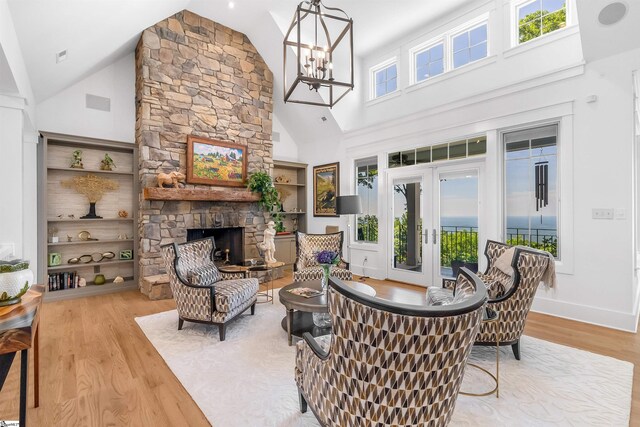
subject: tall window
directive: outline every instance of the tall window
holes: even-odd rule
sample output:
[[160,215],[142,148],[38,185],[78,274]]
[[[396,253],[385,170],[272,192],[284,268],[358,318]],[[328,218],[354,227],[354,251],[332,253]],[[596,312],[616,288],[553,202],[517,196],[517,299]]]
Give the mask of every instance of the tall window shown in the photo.
[[518,42],[523,43],[565,27],[567,23],[566,0],[533,0],[520,5],[516,8],[518,24]]
[[444,46],[442,42],[431,47],[418,52],[415,55],[415,65],[416,69],[415,82],[420,82],[429,78],[444,73]]
[[359,160],[355,161],[357,182],[356,191],[361,198],[362,208],[362,214],[356,215],[356,241],[376,243],[378,240],[378,225],[377,206],[378,184],[378,174],[377,157]]
[[558,156],[557,145],[558,125],[548,125],[504,134],[505,152],[505,165],[506,203],[505,210],[507,243],[530,246],[548,251],[559,259],[558,220]]
[[483,24],[465,31],[453,37],[452,42],[453,64],[454,69],[486,57],[488,53],[487,43],[487,23]]
[[397,87],[397,66],[395,62],[391,64],[373,70],[373,82],[374,80],[373,94],[372,98],[377,98],[396,91]]

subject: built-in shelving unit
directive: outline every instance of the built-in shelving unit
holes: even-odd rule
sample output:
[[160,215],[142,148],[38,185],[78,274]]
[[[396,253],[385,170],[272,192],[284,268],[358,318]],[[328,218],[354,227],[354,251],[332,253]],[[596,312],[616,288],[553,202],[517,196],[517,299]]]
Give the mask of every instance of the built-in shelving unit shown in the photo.
[[307,165],[302,163],[274,160],[274,169],[273,173],[274,183],[280,194],[283,201],[283,208],[284,212],[279,212],[283,217],[283,223],[285,230],[291,234],[278,234],[275,239],[276,249],[276,258],[280,261],[284,261],[286,266],[291,267],[295,261],[296,257],[295,236],[295,231],[299,231],[306,232],[307,228],[307,187],[306,183]]
[[[57,300],[108,293],[138,288],[137,229],[135,221],[137,217],[138,193],[137,149],[134,144],[128,143],[41,132],[41,143],[39,147],[39,197],[38,215],[39,257],[38,280],[47,288],[45,300]],[[104,218],[96,219],[81,219],[89,211],[88,199],[71,188],[65,187],[60,183],[83,174],[92,174],[118,182],[118,190],[106,192],[96,206],[96,213]],[[48,275],[57,276],[66,273],[86,279],[87,287],[74,287],[70,280],[58,290],[49,287]],[[68,259],[105,252],[114,252],[115,258],[97,262],[68,264]],[[106,152],[110,155],[117,167],[111,171],[100,170],[100,163]],[[82,150],[83,169],[71,168],[72,154],[76,150]],[[93,279],[99,274],[105,275],[106,284],[96,285]],[[54,252],[61,264],[49,265],[49,256]],[[84,240],[80,237],[81,231],[90,233],[91,240]],[[124,283],[112,283],[116,276],[124,278]],[[121,251],[132,251],[132,258],[127,258]],[[119,216],[120,211],[127,211],[127,217]],[[59,241],[53,241],[54,235]]]

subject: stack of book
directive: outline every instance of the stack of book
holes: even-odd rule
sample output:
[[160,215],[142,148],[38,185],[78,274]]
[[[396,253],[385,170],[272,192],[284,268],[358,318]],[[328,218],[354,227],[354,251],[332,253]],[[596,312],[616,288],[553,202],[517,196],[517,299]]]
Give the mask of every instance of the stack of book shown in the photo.
[[76,288],[78,287],[80,276],[75,272],[63,272],[52,274],[48,276],[48,291],[55,291]]

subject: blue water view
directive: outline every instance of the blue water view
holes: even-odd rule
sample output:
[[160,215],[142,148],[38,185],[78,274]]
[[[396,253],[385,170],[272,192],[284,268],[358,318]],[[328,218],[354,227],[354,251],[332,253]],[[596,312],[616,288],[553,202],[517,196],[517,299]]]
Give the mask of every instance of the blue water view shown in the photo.
[[[441,225],[444,227],[478,227],[478,217],[464,217],[441,217]],[[550,231],[557,229],[557,218],[554,216],[549,216],[545,217],[531,217],[531,222],[530,226],[532,230],[547,230],[547,234],[551,234]],[[528,229],[530,218],[525,216],[509,216],[507,219],[507,228],[512,229]]]

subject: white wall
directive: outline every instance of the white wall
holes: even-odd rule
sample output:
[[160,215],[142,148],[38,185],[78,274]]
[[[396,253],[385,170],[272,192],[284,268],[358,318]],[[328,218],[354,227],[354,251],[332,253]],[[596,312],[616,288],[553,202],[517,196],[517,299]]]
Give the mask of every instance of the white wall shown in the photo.
[[35,102],[33,93],[11,15],[6,1],[0,0],[0,49],[3,63],[0,69],[0,86],[5,92],[0,91],[0,179],[3,184],[3,205],[0,209],[0,245],[6,244],[13,252],[15,256],[30,260],[32,270],[37,271],[37,249],[36,226],[37,211],[36,202],[36,160],[37,135],[35,131]]
[[[37,106],[36,111],[39,130],[74,135],[135,143],[135,65],[134,54],[131,53],[107,66],[70,87],[41,102]],[[86,107],[86,93],[111,99],[111,110],[107,112]]]
[[273,158],[277,160],[298,161],[298,146],[296,142],[278,118],[276,110],[273,114],[273,132],[278,132],[280,136],[278,141],[273,140]]
[[[637,317],[633,241],[633,107],[632,72],[640,67],[640,49],[587,64],[582,74],[532,87],[532,83],[520,85],[514,93],[486,95],[485,99],[468,105],[456,105],[455,109],[429,110],[401,119],[347,133],[341,143],[328,143],[322,147],[300,147],[301,160],[314,164],[340,160],[342,168],[341,194],[353,193],[353,159],[380,154],[381,180],[380,199],[381,225],[384,221],[383,202],[387,196],[384,190],[384,172],[386,152],[446,141],[473,134],[487,133],[489,146],[486,159],[485,194],[482,213],[491,220],[486,223],[486,238],[502,239],[501,212],[502,183],[499,171],[502,163],[498,145],[499,131],[506,128],[549,119],[560,119],[563,127],[560,140],[561,168],[565,175],[560,185],[573,187],[567,200],[562,200],[564,217],[560,226],[571,229],[573,236],[568,243],[574,248],[567,256],[572,265],[559,267],[558,288],[551,291],[539,290],[533,310],[631,331],[636,329]],[[365,255],[369,259],[367,274],[376,277],[385,277],[388,254],[383,240],[379,245],[353,246],[353,266],[357,273]],[[608,220],[593,220],[592,208],[612,208],[625,213],[624,219]],[[322,231],[327,220],[310,218],[310,230]],[[562,150],[573,144],[573,156],[562,156]],[[597,95],[597,102],[587,103],[587,97]],[[394,109],[394,103],[388,102],[386,108]]]
[[[511,43],[511,2],[507,1],[475,2],[454,16],[445,17],[429,25],[429,31],[420,30],[377,50],[374,54],[362,59],[359,78],[360,91],[359,108],[353,109],[350,122],[343,128],[348,131],[373,125],[396,118],[404,117],[415,112],[431,108],[441,108],[454,102],[468,102],[477,96],[496,91],[508,91],[511,86],[545,75],[552,75],[583,63],[581,40],[577,25],[573,25],[537,40],[515,47]],[[472,21],[487,15],[489,51],[486,58],[415,84],[411,85],[410,76],[414,72],[410,67],[411,58],[410,49],[429,41],[437,39],[445,33],[458,31]],[[370,100],[369,87],[369,74],[371,67],[396,56],[398,67],[398,91],[386,97],[384,101]]]

